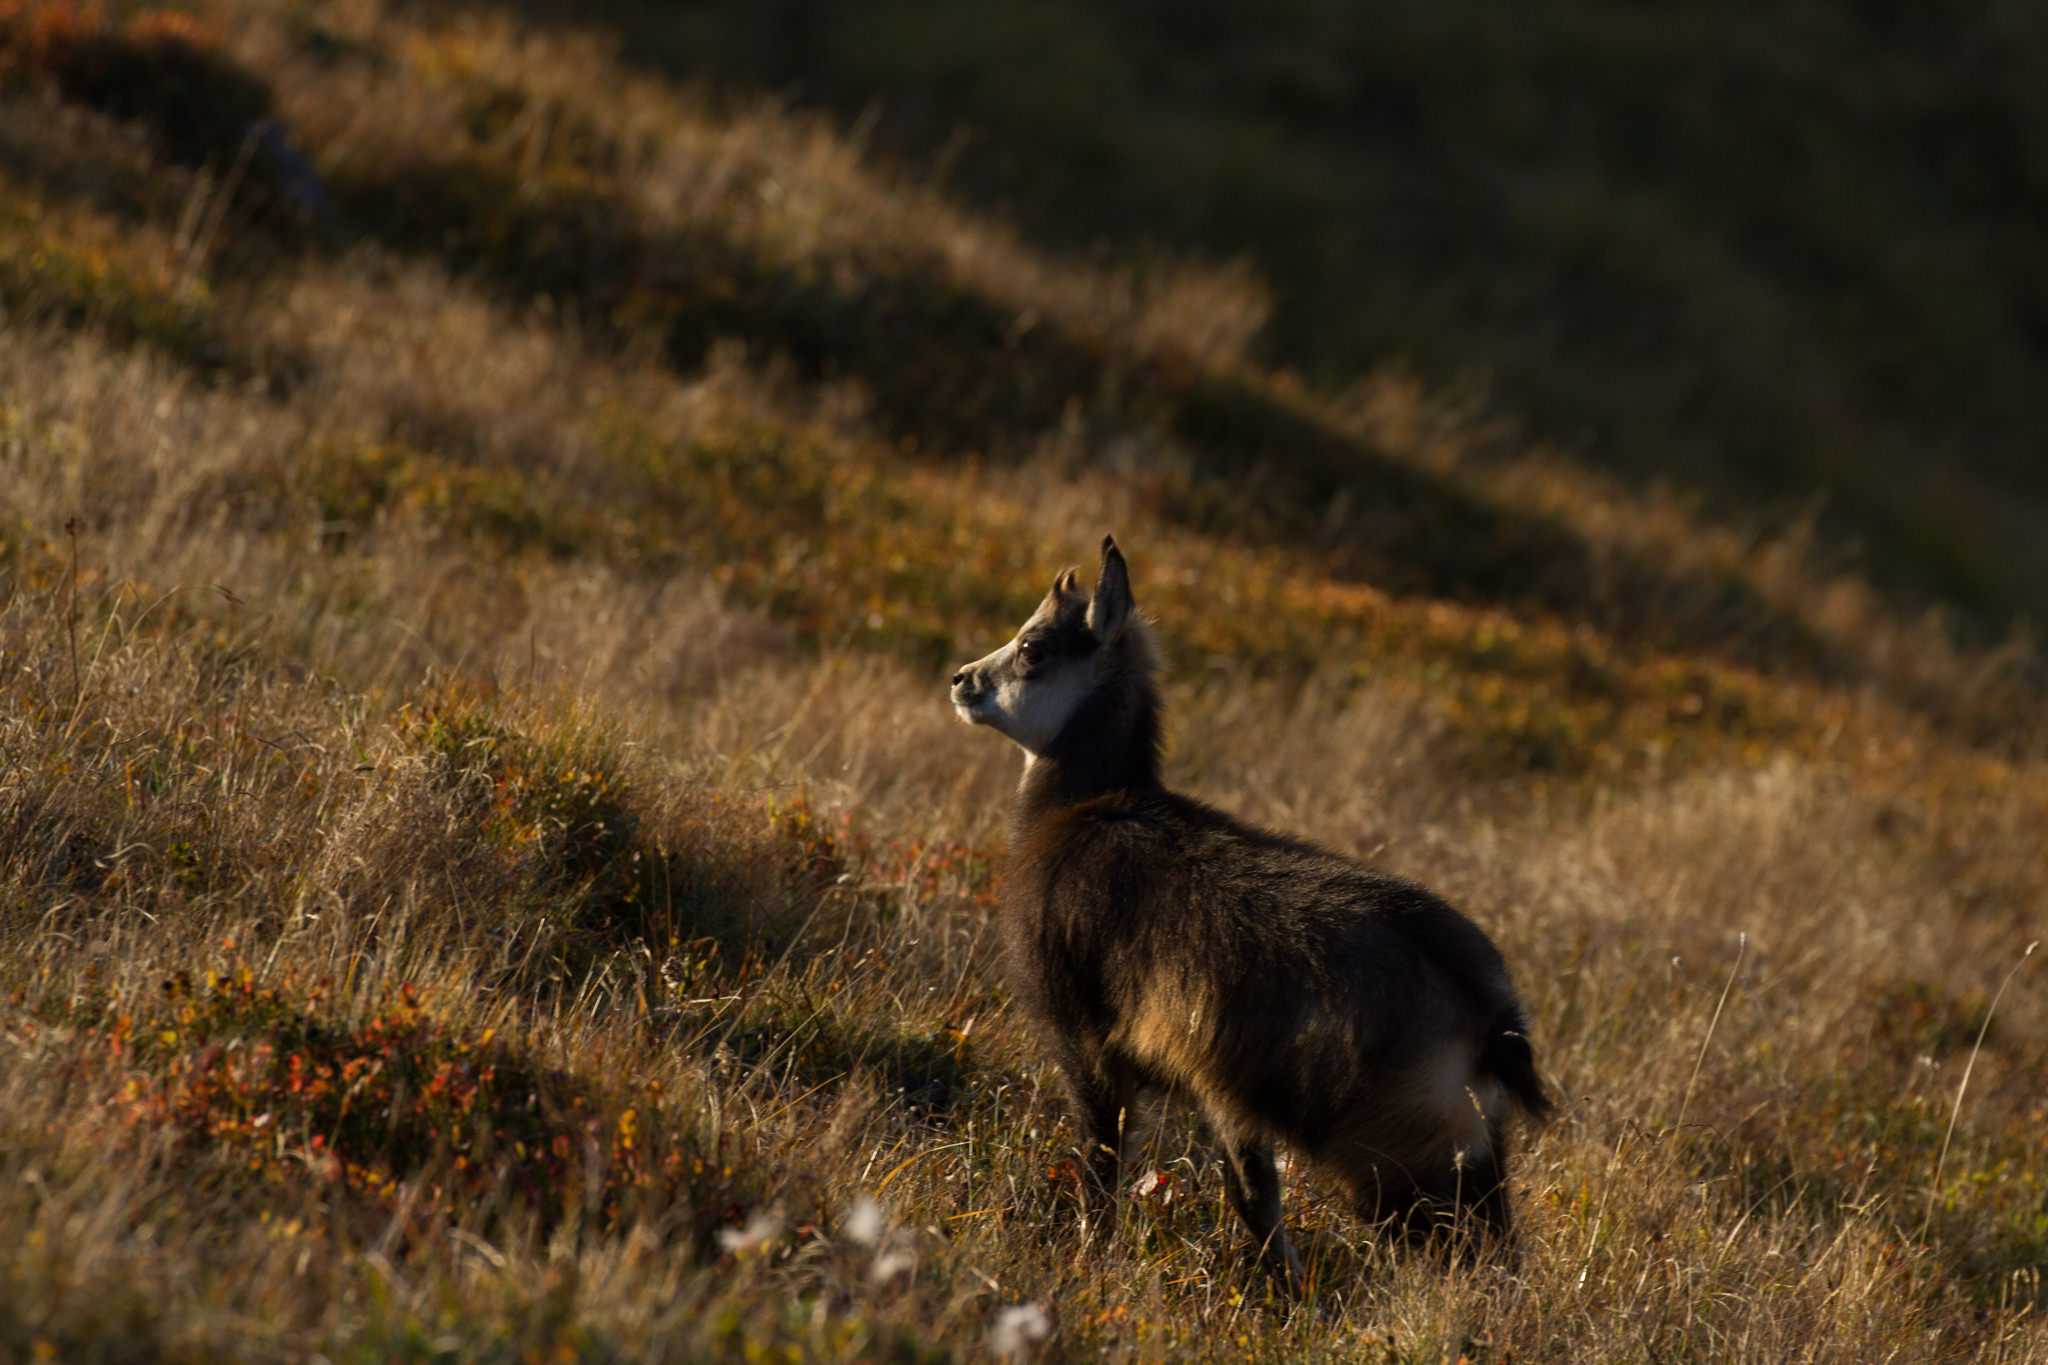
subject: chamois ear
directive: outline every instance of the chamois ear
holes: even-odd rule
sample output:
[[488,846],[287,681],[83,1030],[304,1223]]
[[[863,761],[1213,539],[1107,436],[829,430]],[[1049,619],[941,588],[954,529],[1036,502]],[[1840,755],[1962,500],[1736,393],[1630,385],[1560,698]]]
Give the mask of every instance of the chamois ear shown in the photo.
[[1063,597],[1078,591],[1078,574],[1076,569],[1070,567],[1063,570],[1058,574],[1052,587],[1052,596]]
[[1112,536],[1104,536],[1101,570],[1087,617],[1087,626],[1099,645],[1106,646],[1114,642],[1126,627],[1135,608],[1126,563]]

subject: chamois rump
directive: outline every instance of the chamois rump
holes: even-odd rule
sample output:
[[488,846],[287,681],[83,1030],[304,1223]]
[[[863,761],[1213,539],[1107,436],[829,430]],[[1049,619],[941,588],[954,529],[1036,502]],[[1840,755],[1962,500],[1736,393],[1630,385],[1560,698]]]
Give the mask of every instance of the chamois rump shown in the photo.
[[1089,1222],[1109,1212],[1135,1098],[1145,1089],[1176,1090],[1194,1099],[1221,1139],[1227,1194],[1272,1274],[1299,1293],[1304,1268],[1283,1227],[1273,1144],[1280,1141],[1335,1175],[1366,1222],[1387,1222],[1412,1241],[1450,1230],[1502,1251],[1512,1245],[1505,1124],[1514,1111],[1540,1122],[1552,1109],[1526,1037],[1525,1017],[1501,954],[1480,928],[1428,890],[1298,839],[1257,828],[1164,787],[1161,777],[1161,701],[1150,629],[1138,619],[1125,560],[1108,537],[1092,598],[1068,568],[1010,643],[952,675],[951,699],[962,719],[999,730],[1027,752],[999,912],[1010,985],[1065,1074],[1088,1159],[1083,1202]]

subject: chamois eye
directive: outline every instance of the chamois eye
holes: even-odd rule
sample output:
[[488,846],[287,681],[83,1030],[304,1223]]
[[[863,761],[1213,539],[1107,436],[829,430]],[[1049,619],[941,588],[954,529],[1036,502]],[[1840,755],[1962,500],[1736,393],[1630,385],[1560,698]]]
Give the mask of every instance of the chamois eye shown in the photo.
[[1043,648],[1037,641],[1020,641],[1018,645],[1018,656],[1027,667],[1036,665],[1043,657]]

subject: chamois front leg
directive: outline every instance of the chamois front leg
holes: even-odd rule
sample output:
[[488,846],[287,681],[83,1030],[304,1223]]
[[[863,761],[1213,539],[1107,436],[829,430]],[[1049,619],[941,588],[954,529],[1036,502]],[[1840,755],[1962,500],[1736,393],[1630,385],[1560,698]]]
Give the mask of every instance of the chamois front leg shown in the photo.
[[1133,1117],[1132,1108],[1137,1092],[1137,1076],[1132,1068],[1113,1057],[1090,1062],[1070,1052],[1061,1065],[1076,1109],[1084,1170],[1081,1187],[1084,1223],[1090,1232],[1094,1224],[1110,1220],[1119,1179],[1125,1138]]
[[1283,1223],[1280,1185],[1270,1143],[1225,1133],[1224,1141],[1226,1195],[1258,1245],[1261,1262],[1290,1295],[1298,1297],[1305,1288],[1305,1269],[1288,1237]]

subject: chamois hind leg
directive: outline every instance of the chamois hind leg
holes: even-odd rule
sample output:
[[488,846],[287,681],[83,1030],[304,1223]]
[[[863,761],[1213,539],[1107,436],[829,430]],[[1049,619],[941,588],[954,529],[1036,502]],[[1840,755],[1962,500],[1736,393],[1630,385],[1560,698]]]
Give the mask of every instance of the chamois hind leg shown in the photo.
[[1298,1296],[1305,1286],[1305,1270],[1288,1237],[1282,1220],[1281,1190],[1270,1143],[1226,1133],[1224,1139],[1226,1193],[1257,1244],[1262,1264],[1290,1294]]
[[1503,1124],[1497,1116],[1488,1120],[1488,1139],[1485,1151],[1467,1155],[1458,1194],[1462,1221],[1472,1241],[1472,1250],[1511,1263],[1517,1249],[1508,1185],[1508,1148]]
[[1407,1237],[1417,1245],[1432,1243],[1445,1253],[1469,1264],[1484,1259],[1512,1260],[1514,1252],[1513,1221],[1507,1185],[1505,1135],[1497,1118],[1488,1121],[1488,1139],[1484,1146],[1468,1151],[1419,1183],[1419,1195],[1405,1219]]

